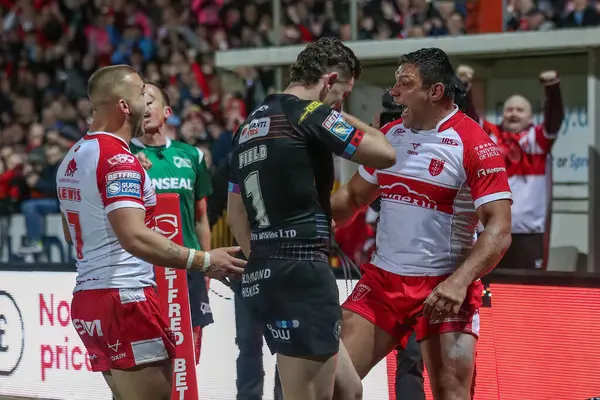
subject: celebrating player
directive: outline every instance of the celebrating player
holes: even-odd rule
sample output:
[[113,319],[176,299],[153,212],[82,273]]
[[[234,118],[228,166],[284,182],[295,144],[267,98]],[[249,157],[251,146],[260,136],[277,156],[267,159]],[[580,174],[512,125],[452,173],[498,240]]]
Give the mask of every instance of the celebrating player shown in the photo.
[[250,256],[246,273],[242,277],[242,296],[259,321],[266,325],[266,340],[272,352],[276,354],[285,400],[331,399],[336,365],[346,364],[351,373],[345,374],[344,383],[350,393],[348,399],[362,398],[362,386],[339,339],[341,312],[336,281],[328,262],[331,220],[329,199],[334,180],[332,152],[375,168],[387,168],[394,164],[396,154],[381,132],[347,114],[335,111],[350,92],[361,71],[361,64],[352,51],[337,39],[323,38],[305,47],[290,70],[290,84],[283,93],[271,95],[252,113],[235,135],[231,169],[228,214],[231,230],[246,255]]
[[[333,216],[339,227],[347,224],[359,210],[368,205],[380,194],[381,198],[380,218],[376,237],[377,249],[370,264],[363,266],[363,275],[344,304],[342,338],[359,375],[363,379],[372,368],[399,344],[404,345],[414,329],[421,346],[435,399],[469,400],[479,322],[482,288],[479,279],[496,265],[510,244],[511,198],[504,161],[501,152],[477,123],[458,110],[453,102],[456,89],[454,71],[446,54],[441,49],[427,48],[406,55],[396,72],[396,82],[391,92],[395,101],[405,107],[401,118],[381,128],[397,153],[397,163],[389,169],[376,169],[360,166],[357,174],[332,196]],[[485,228],[474,245],[474,233],[479,219]],[[340,369],[336,390],[343,392],[344,370]]]
[[66,240],[74,244],[77,252],[77,277],[72,304],[72,321],[90,355],[92,370],[103,373],[116,399],[138,400],[168,400],[171,395],[171,360],[175,352],[172,334],[160,309],[153,279],[153,265],[199,270],[210,276],[219,278],[241,274],[244,261],[231,257],[239,248],[216,249],[209,252],[198,251],[177,245],[151,229],[156,197],[149,178],[137,159],[130,152],[128,144],[131,138],[142,136],[144,117],[149,115],[143,81],[133,68],[124,64],[99,69],[89,78],[88,91],[94,110],[93,121],[89,133],[71,149],[61,164],[57,174],[57,188]]
[[[211,243],[210,228],[207,214],[206,197],[212,193],[212,185],[203,152],[199,149],[181,142],[171,140],[161,132],[167,119],[172,113],[167,94],[156,83],[146,82],[146,93],[148,100],[149,113],[144,123],[145,134],[139,138],[132,139],[130,146],[132,152],[145,156],[142,166],[147,162],[151,167],[148,171],[157,193],[179,193],[182,223],[183,243],[186,247],[208,251]],[[199,363],[202,328],[213,322],[208,293],[203,274],[199,271],[190,270],[187,273],[196,358]]]

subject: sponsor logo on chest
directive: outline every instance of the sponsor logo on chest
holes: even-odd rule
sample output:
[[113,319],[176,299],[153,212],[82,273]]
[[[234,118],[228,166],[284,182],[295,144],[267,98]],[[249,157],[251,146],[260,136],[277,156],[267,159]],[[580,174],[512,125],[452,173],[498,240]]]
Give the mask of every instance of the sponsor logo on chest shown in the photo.
[[173,158],[173,164],[178,168],[192,168],[192,164],[190,160],[186,158],[175,156]]
[[242,129],[238,143],[241,144],[253,139],[261,137],[265,137],[269,133],[270,123],[270,118],[251,119],[250,123],[246,124]]
[[187,178],[180,178],[172,177],[170,178],[152,178],[152,184],[156,190],[186,190],[193,191],[193,183],[191,179]]

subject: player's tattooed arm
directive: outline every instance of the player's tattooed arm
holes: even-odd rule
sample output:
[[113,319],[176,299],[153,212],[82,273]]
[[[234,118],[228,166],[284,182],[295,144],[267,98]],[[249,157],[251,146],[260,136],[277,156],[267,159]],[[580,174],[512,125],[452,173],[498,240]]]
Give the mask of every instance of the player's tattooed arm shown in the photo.
[[160,234],[148,228],[145,223],[145,210],[140,208],[120,208],[109,212],[108,218],[121,245],[125,250],[134,256],[154,265],[180,269],[186,268],[189,249],[176,244]]
[[181,254],[181,247],[176,245],[174,242],[170,242],[169,245],[169,247],[167,249],[167,253],[168,253],[173,257],[179,257]]

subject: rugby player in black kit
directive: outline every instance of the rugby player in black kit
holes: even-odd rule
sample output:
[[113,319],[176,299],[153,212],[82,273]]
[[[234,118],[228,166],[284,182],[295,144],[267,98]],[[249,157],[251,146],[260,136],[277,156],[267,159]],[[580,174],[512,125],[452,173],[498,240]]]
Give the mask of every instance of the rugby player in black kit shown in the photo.
[[231,162],[228,205],[228,219],[232,232],[249,260],[242,281],[242,296],[257,319],[264,323],[266,341],[277,360],[285,400],[328,400],[332,398],[336,366],[348,370],[346,382],[336,382],[344,386],[345,394],[340,399],[362,399],[362,385],[339,338],[342,316],[336,282],[328,262],[331,221],[330,195],[334,181],[332,153],[380,170],[395,164],[395,152],[381,132],[336,109],[340,109],[343,98],[349,94],[361,71],[361,64],[352,51],[337,39],[323,38],[305,47],[290,70],[290,86],[282,93],[268,96],[262,105],[255,109],[234,136]]

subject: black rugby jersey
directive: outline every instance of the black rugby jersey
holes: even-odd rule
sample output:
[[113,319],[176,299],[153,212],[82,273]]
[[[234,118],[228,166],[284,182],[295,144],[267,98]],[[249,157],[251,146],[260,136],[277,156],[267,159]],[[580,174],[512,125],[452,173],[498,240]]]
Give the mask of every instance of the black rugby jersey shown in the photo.
[[330,196],[334,181],[333,153],[348,158],[355,152],[364,134],[348,123],[339,112],[320,102],[303,100],[291,94],[275,94],[267,97],[262,105],[253,111],[234,135],[230,171],[229,191],[238,193],[242,196],[251,227],[251,257],[266,258],[328,261],[331,217]]

